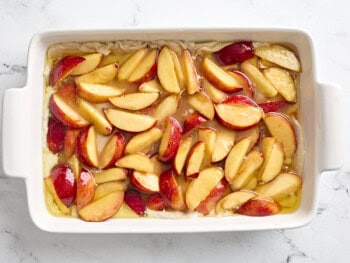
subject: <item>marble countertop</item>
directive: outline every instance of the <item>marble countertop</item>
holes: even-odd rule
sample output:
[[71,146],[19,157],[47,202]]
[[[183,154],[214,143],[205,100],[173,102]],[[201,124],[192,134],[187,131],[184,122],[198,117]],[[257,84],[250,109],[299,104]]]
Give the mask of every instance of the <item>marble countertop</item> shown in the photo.
[[[253,232],[229,233],[138,235],[88,235],[54,234],[42,232],[32,223],[28,211],[24,180],[0,177],[0,262],[82,262],[239,262],[350,262],[350,173],[330,173],[322,175],[318,211],[312,223],[300,229]],[[336,83],[348,89],[350,65],[350,29],[349,2],[345,0],[333,1],[329,0],[307,1],[261,1],[257,0],[241,1],[208,1],[153,1],[149,0],[113,1],[102,0],[96,1],[69,1],[69,9],[62,1],[46,0],[31,1],[27,0],[4,1],[0,0],[0,30],[1,34],[0,53],[0,98],[7,88],[16,88],[24,86],[26,79],[26,60],[27,50],[30,39],[35,32],[52,29],[140,27],[204,27],[208,26],[225,27],[231,26],[287,27],[300,28],[310,33],[315,43],[317,63],[318,80]],[[200,11],[196,3],[201,3]]]

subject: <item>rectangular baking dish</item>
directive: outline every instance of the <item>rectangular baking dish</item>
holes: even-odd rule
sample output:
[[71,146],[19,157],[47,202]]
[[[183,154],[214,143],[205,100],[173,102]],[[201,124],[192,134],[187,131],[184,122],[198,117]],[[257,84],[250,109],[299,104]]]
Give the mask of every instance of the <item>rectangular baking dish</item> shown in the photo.
[[[173,29],[167,30],[139,29],[67,31],[46,32],[35,35],[30,44],[28,55],[28,72],[27,83],[24,88],[7,90],[4,96],[3,111],[3,166],[6,175],[25,179],[28,199],[29,210],[33,221],[40,229],[51,232],[78,233],[137,233],[235,231],[260,230],[300,227],[310,222],[317,208],[317,198],[321,172],[328,170],[338,170],[343,166],[345,153],[344,135],[345,125],[344,91],[335,85],[317,83],[315,79],[315,65],[313,45],[309,36],[304,32],[298,30],[280,29],[230,29]],[[299,209],[291,214],[282,214],[261,218],[240,216],[167,219],[116,219],[97,223],[85,222],[79,219],[58,217],[52,216],[46,208],[43,191],[42,160],[42,128],[44,68],[47,48],[54,43],[65,42],[73,42],[131,40],[158,40],[156,39],[200,41],[213,40],[224,41],[245,40],[290,43],[296,47],[299,53],[303,70],[300,81],[301,101],[301,123],[304,135],[305,161],[303,176],[302,201]]]

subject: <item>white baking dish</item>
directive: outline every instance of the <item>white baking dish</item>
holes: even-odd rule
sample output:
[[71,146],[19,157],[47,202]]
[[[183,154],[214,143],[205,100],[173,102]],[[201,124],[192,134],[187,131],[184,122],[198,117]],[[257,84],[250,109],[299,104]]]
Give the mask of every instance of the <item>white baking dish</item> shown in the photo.
[[[186,232],[231,231],[260,230],[299,227],[309,223],[316,210],[317,198],[321,172],[327,170],[336,170],[341,168],[343,164],[344,130],[344,121],[345,114],[342,106],[343,90],[334,85],[318,84],[315,79],[315,66],[313,46],[310,38],[305,32],[294,30],[246,29],[154,30],[123,30],[73,31],[49,32],[37,34],[31,41],[28,58],[28,75],[26,87],[19,89],[10,89],[5,92],[3,107],[3,165],[5,173],[9,176],[21,177],[26,180],[29,210],[34,223],[41,229],[52,232],[109,233]],[[200,41],[207,40],[231,41],[236,40],[246,40],[280,42],[288,42],[292,44],[298,49],[303,69],[301,76],[301,122],[304,135],[306,156],[303,177],[302,200],[300,208],[292,214],[283,214],[261,218],[240,216],[211,218],[207,217],[199,218],[164,219],[116,219],[97,223],[85,222],[79,219],[58,217],[52,216],[46,208],[43,191],[42,160],[42,147],[43,79],[46,51],[51,44],[61,42],[111,41],[123,39],[136,40],[152,40],[159,39]]]

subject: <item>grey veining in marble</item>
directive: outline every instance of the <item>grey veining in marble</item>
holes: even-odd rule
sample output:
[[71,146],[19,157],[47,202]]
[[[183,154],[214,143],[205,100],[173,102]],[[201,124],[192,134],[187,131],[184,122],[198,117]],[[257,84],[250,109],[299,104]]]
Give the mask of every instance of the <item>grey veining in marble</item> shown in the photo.
[[[24,180],[17,179],[0,178],[0,262],[269,262],[350,262],[350,173],[323,174],[320,188],[319,207],[312,223],[302,228],[289,230],[235,233],[140,235],[69,235],[45,233],[36,228],[29,217]],[[31,36],[37,32],[49,29],[140,27],[230,26],[299,27],[313,35],[316,50],[318,77],[320,81],[334,82],[349,89],[350,49],[350,4],[346,0],[332,1],[328,0],[310,1],[260,1],[256,0],[242,1],[184,1],[149,1],[143,0],[121,1],[90,1],[18,0],[12,1],[0,0],[0,97],[7,88],[17,88],[25,85],[26,75],[26,53]],[[3,102],[0,98],[0,109]],[[198,2],[202,6],[198,10]]]

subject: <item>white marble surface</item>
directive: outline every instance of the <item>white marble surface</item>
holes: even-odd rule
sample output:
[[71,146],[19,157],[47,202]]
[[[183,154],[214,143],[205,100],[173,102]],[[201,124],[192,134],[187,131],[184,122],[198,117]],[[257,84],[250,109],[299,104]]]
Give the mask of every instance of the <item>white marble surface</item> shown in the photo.
[[[299,229],[260,232],[159,235],[69,235],[45,233],[36,228],[31,221],[28,213],[24,180],[0,178],[0,262],[174,262],[321,262],[350,262],[350,174],[343,173],[322,175],[318,213],[311,224]],[[34,1],[16,0],[12,1],[0,0],[0,94],[1,98],[5,89],[24,86],[26,78],[26,53],[31,36],[38,31],[50,29],[137,27],[186,27],[209,26],[294,27],[304,29],[312,35],[316,48],[318,80],[334,82],[348,89],[350,66],[350,29],[349,2],[345,0],[333,1],[329,0],[307,1],[261,1],[257,0],[241,1],[212,1],[208,0],[196,1],[152,1],[148,0],[116,1],[101,0],[97,1],[64,1],[42,0]]]

